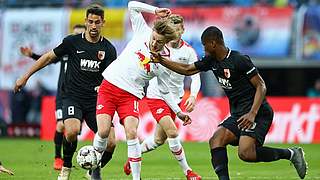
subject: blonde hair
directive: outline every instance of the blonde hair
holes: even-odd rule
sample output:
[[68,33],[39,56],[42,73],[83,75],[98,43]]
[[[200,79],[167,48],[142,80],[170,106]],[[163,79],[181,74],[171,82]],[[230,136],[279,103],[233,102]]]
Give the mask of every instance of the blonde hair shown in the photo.
[[184,22],[184,18],[180,15],[176,14],[172,14],[167,18],[174,24],[183,24]]
[[159,19],[155,20],[153,28],[154,31],[161,35],[165,36],[165,38],[168,42],[177,38],[178,36],[177,31],[176,33],[175,28],[171,20],[167,18],[163,18],[165,19]]

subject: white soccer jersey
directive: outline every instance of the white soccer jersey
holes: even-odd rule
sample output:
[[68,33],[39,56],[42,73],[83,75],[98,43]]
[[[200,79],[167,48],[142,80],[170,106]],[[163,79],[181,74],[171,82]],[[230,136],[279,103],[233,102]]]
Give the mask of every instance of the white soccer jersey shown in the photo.
[[[187,64],[191,64],[197,61],[198,59],[196,54],[193,48],[185,42],[183,41],[179,48],[173,48],[171,47],[169,48],[170,52],[170,58],[173,62],[174,61]],[[173,94],[175,102],[178,104],[180,103],[182,98],[184,94],[184,80],[185,76],[177,73],[171,70],[166,68],[165,70],[169,75],[169,79],[167,79],[167,83],[169,87],[170,92]],[[149,85],[147,91],[147,98],[163,99],[159,90],[159,88],[157,84],[157,80],[156,78],[149,81]],[[201,84],[200,77],[199,73],[196,74],[191,76],[192,80],[191,87],[191,95],[195,97],[196,97],[200,89]]]
[[[157,80],[158,85],[163,98],[175,113],[180,112],[181,110],[174,100],[165,81],[168,79],[168,75],[164,69],[166,69],[159,64],[150,63],[144,64],[143,62],[147,61],[150,57],[149,41],[152,33],[152,29],[147,25],[141,13],[144,12],[155,13],[156,7],[145,4],[138,2],[132,1],[128,3],[128,10],[130,18],[132,25],[133,33],[133,37],[115,61],[114,61],[107,67],[103,73],[104,78],[111,83],[120,88],[136,96],[141,99],[145,96],[143,88],[146,84],[146,82],[155,77],[158,77]],[[169,50],[166,46],[161,54],[169,54]]]

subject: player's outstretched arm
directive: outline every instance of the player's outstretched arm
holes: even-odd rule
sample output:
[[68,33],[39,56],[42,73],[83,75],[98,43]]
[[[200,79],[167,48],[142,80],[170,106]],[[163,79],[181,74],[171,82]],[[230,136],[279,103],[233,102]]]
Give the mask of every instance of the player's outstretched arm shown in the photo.
[[1,163],[0,161],[0,173],[6,173],[10,175],[14,175],[13,171],[10,170],[5,168]]
[[151,61],[154,63],[159,63],[164,66],[180,74],[189,76],[190,75],[196,74],[197,73],[201,71],[199,70],[198,70],[194,64],[187,64],[171,61],[170,59],[162,57],[159,53],[151,52],[150,51],[151,55]]
[[41,56],[31,67],[26,73],[17,80],[15,84],[14,91],[15,93],[19,91],[24,87],[28,80],[34,73],[48,65],[49,63],[57,57],[53,51],[51,51]]

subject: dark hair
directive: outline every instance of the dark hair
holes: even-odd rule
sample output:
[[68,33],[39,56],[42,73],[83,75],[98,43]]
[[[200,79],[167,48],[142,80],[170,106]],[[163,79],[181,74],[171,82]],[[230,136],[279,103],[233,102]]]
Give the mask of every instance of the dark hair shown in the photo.
[[201,36],[201,41],[204,42],[210,40],[216,41],[216,42],[220,44],[224,44],[224,41],[222,31],[218,28],[214,26],[210,26],[204,30]]
[[82,24],[77,24],[73,26],[73,29],[80,28],[86,29],[86,26]]
[[92,5],[94,6],[90,6],[87,10],[86,12],[86,16],[87,18],[89,14],[92,14],[100,16],[103,20],[104,18],[104,11],[101,6],[96,5]]

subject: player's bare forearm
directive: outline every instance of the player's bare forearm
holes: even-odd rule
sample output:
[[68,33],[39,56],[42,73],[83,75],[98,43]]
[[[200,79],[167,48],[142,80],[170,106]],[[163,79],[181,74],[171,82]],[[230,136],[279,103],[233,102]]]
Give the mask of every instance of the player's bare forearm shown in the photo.
[[199,72],[199,70],[197,70],[194,64],[186,64],[172,61],[166,58],[161,57],[160,64],[161,64],[169,69],[170,69],[180,74],[189,76],[195,74]]
[[256,91],[253,104],[250,111],[251,112],[255,114],[257,114],[258,111],[265,97],[266,93],[266,86],[264,81],[260,75],[258,74],[256,75],[250,79],[251,82],[256,89]]

